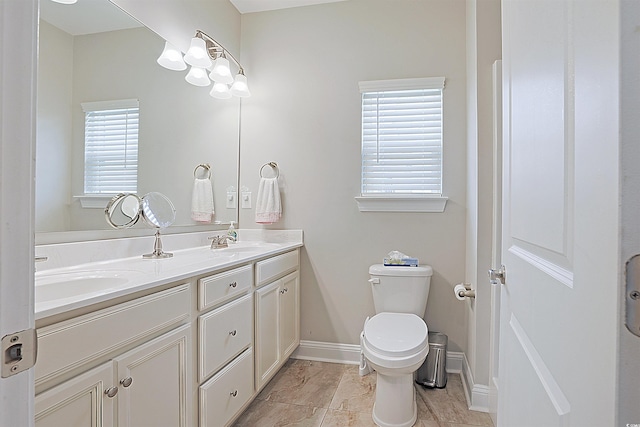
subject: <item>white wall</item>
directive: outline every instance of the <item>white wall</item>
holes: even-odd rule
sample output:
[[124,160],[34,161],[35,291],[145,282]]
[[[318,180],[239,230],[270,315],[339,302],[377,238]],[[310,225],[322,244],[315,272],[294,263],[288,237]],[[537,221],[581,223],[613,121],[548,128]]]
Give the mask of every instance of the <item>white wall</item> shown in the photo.
[[[426,319],[430,329],[447,333],[451,351],[466,350],[467,321],[464,304],[454,298],[452,287],[465,279],[466,152],[465,1],[460,0],[408,1],[352,0],[345,2],[242,15],[242,58],[253,95],[242,103],[241,183],[252,190],[255,203],[261,164],[274,160],[280,165],[284,215],[281,222],[266,228],[304,228],[305,247],[302,253],[301,336],[303,340],[357,344],[364,320],[374,312],[368,280],[368,265],[380,262],[389,251],[396,249],[417,257],[434,268]],[[444,105],[444,194],[450,198],[444,213],[359,213],[354,199],[360,187],[360,104],[358,81],[429,76],[445,76]],[[240,223],[243,228],[260,228],[254,222],[254,210],[240,209]]]

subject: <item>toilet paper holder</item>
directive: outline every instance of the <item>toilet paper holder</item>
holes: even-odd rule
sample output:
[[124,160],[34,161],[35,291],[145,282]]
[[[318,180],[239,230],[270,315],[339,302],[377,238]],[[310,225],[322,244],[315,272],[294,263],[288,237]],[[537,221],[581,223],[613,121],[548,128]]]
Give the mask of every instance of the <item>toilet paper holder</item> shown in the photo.
[[471,284],[460,283],[454,286],[454,294],[455,292],[457,298],[461,300],[465,298],[475,298],[475,292],[476,291],[471,288]]

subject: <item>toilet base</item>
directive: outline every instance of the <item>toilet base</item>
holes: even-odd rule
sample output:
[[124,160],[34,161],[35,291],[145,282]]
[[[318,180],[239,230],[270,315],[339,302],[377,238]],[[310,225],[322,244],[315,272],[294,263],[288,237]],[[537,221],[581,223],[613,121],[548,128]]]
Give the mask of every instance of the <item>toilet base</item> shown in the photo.
[[415,389],[413,383],[413,373],[397,375],[387,375],[377,372],[376,397],[372,413],[373,420],[378,427],[409,427],[413,426],[417,419],[417,410]]

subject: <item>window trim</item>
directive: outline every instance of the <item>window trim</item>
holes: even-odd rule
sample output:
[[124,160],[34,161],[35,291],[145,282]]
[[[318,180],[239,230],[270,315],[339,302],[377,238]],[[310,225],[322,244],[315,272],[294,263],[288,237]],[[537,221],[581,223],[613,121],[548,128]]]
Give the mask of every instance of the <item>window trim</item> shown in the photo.
[[[430,212],[439,213],[444,212],[448,198],[442,194],[406,195],[384,195],[362,194],[355,197],[358,208],[360,212]],[[385,80],[367,81],[359,82],[360,93],[368,92],[401,90],[424,89],[445,89],[445,77],[430,77],[428,78],[418,78]],[[359,167],[362,174],[362,162]],[[441,180],[444,178],[441,174]]]

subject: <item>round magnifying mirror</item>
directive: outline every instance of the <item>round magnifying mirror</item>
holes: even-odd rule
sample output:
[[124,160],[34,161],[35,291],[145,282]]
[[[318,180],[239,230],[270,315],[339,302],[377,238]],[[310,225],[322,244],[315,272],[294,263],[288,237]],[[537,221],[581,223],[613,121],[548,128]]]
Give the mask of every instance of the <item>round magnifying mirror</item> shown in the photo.
[[164,195],[158,192],[150,192],[142,197],[142,216],[149,225],[159,228],[167,228],[175,221],[176,211],[172,202]]
[[140,217],[141,200],[137,195],[128,193],[122,193],[115,196],[110,200],[105,209],[105,217],[109,225],[117,229],[129,228],[136,224]]

